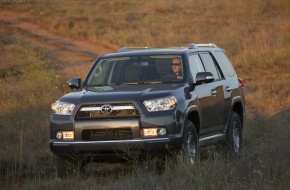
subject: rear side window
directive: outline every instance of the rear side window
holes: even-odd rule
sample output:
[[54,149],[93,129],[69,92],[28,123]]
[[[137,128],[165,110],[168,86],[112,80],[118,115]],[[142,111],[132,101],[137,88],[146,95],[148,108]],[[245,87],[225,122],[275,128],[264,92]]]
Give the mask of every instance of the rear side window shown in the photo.
[[211,72],[213,75],[215,80],[219,80],[221,77],[221,76],[211,56],[209,53],[203,53],[199,54],[201,55],[202,60],[204,64],[205,69],[207,72]]
[[222,70],[223,74],[226,76],[232,77],[232,76],[236,75],[236,73],[231,63],[224,52],[220,51],[213,53],[215,58],[217,61]]

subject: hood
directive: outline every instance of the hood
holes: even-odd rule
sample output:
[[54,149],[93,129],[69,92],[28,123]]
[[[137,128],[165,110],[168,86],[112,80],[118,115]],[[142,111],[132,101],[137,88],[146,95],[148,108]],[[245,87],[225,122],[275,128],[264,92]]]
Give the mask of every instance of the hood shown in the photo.
[[122,102],[130,102],[141,101],[151,99],[173,95],[177,93],[181,90],[184,91],[185,84],[180,84],[174,83],[176,84],[149,84],[127,85],[105,86],[92,87],[88,87],[84,88],[80,91],[74,92],[67,94],[60,99],[60,101],[74,103],[74,104],[85,103],[97,103],[97,102],[101,103]]

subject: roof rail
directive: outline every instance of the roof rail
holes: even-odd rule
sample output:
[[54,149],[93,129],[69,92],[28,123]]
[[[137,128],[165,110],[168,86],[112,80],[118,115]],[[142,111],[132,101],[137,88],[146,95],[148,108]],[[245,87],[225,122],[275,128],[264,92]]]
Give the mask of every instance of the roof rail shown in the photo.
[[138,50],[146,50],[151,48],[147,47],[122,47],[117,51],[120,52],[124,52]]
[[207,44],[191,44],[189,45],[189,49],[204,48],[215,48],[219,47],[215,44],[211,43]]

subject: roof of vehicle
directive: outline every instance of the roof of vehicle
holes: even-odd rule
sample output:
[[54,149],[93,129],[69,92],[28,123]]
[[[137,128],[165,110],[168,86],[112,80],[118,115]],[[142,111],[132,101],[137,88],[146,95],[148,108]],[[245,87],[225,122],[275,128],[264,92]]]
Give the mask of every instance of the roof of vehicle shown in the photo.
[[208,51],[216,49],[222,50],[217,45],[210,43],[208,44],[191,44],[187,47],[181,47],[161,48],[138,47],[124,47],[120,48],[118,52],[112,53],[107,54],[102,57],[104,58],[111,57],[126,56],[143,55],[162,54],[182,54],[186,52],[190,51],[190,52],[198,50],[208,50]]

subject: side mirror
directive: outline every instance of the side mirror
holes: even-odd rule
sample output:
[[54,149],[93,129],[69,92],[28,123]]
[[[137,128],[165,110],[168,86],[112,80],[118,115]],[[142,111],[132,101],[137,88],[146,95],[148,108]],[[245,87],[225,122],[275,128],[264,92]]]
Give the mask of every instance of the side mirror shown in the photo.
[[212,73],[210,72],[198,72],[196,75],[196,84],[208,83],[214,81],[214,78]]
[[72,89],[79,89],[81,85],[81,78],[73,78],[71,79],[67,82],[68,86]]

